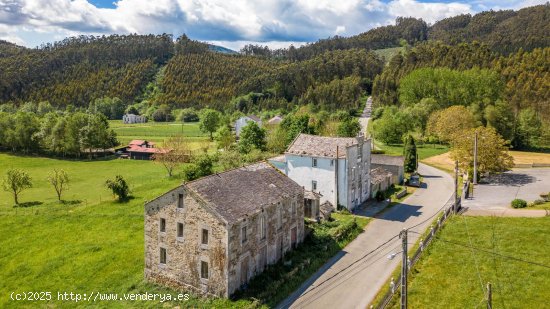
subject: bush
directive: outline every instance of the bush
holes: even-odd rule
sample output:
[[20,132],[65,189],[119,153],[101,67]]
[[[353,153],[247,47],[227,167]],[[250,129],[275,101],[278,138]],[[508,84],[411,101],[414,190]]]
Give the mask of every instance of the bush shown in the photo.
[[112,191],[113,195],[118,197],[118,201],[121,202],[127,201],[129,198],[130,189],[129,186],[122,176],[118,175],[117,175],[114,180],[110,180],[110,179],[106,181],[106,187],[110,189]]
[[375,196],[376,200],[379,201],[383,201],[385,198],[385,193],[381,191],[378,191]]
[[538,199],[529,204],[529,206],[535,206],[540,205],[545,203],[545,200],[541,199]]
[[514,208],[525,208],[527,206],[527,202],[525,200],[519,199],[515,199],[511,202],[511,206]]

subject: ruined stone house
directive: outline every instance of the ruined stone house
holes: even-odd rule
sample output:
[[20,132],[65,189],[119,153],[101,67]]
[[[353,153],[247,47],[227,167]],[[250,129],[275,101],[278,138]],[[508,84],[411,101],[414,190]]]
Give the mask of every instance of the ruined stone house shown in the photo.
[[267,163],[262,162],[206,177],[182,185],[145,204],[145,279],[164,285],[212,295],[228,297],[271,264],[276,263],[288,251],[304,240],[304,189]]

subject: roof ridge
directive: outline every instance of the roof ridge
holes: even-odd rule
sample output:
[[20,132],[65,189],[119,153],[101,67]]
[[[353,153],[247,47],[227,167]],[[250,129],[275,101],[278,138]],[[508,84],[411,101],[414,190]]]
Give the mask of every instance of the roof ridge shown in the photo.
[[258,161],[251,163],[245,164],[241,166],[233,168],[223,171],[214,173],[191,181],[185,182],[182,184],[185,185],[195,183],[201,180],[206,179],[212,178],[216,176],[220,177],[219,174],[224,174],[237,170],[250,166],[258,164],[264,163],[273,168],[274,168],[272,165],[267,162],[267,160],[260,160],[262,161]]

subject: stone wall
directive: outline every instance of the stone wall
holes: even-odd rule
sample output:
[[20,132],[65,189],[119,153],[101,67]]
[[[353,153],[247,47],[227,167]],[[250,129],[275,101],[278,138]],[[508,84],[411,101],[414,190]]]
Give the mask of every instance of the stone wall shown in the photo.
[[[214,213],[208,210],[207,206],[191,192],[180,186],[145,205],[145,276],[148,280],[167,286],[178,286],[209,295],[228,296],[227,285],[227,262],[226,258],[227,240],[226,223]],[[201,261],[207,261],[209,272],[209,279],[201,279],[200,274]],[[167,249],[167,259],[165,264],[160,263],[160,247]],[[201,244],[202,229],[208,229],[208,245]],[[177,208],[178,194],[184,194],[183,208]],[[177,223],[183,223],[183,237],[177,237]],[[166,219],[166,228],[164,233],[160,231],[160,218]]]
[[[276,263],[287,251],[291,250],[291,230],[296,227],[297,235],[296,243],[301,243],[304,238],[304,193],[284,199],[277,203],[265,206],[264,208],[231,225],[229,230],[228,289],[230,295],[241,287],[241,285],[256,275],[262,272],[267,265]],[[266,223],[266,235],[265,239],[261,239],[260,224],[260,217],[264,216]],[[242,228],[246,226],[247,235],[247,241],[243,243]],[[282,211],[282,221],[280,226],[278,222],[278,211]],[[294,201],[295,207],[291,206]]]

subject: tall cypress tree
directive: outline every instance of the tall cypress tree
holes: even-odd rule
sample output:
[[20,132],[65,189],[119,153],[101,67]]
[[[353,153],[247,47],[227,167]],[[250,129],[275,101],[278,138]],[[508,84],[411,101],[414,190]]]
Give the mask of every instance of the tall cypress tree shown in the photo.
[[404,168],[405,172],[410,173],[412,173],[416,171],[418,166],[418,156],[414,138],[410,135],[408,135],[405,142],[404,153]]

